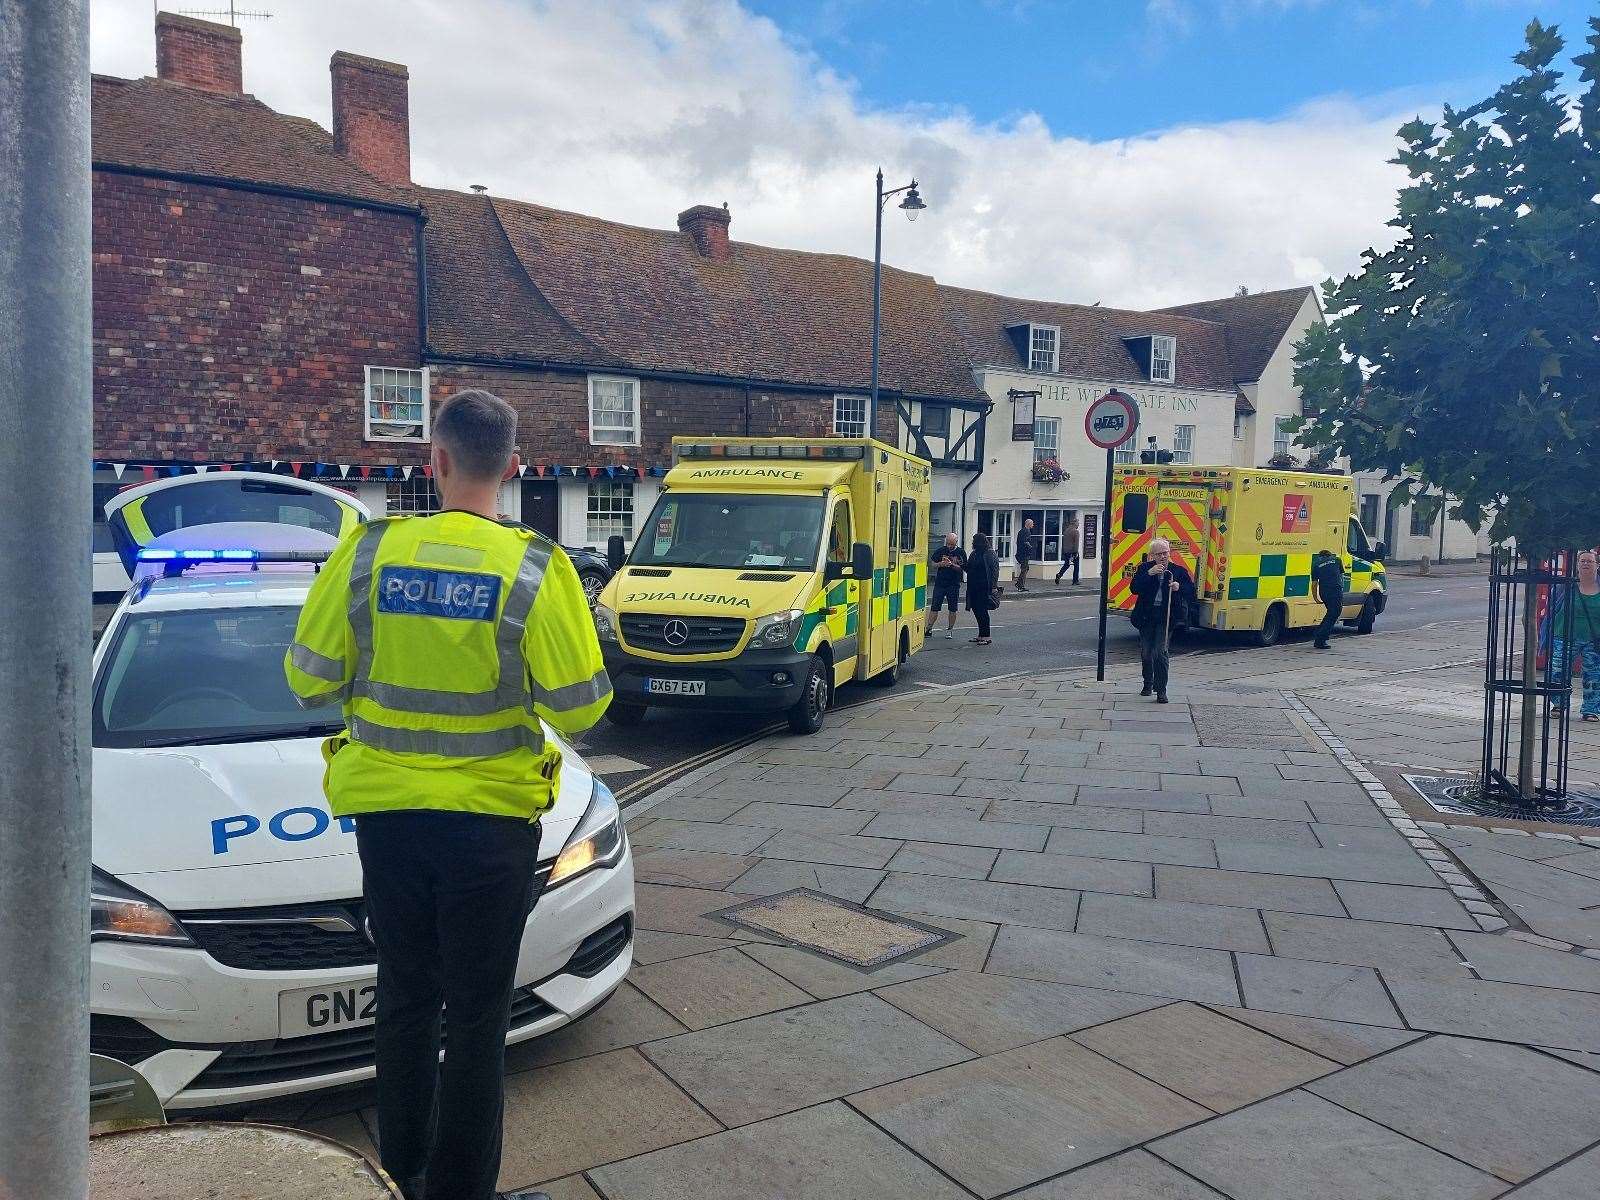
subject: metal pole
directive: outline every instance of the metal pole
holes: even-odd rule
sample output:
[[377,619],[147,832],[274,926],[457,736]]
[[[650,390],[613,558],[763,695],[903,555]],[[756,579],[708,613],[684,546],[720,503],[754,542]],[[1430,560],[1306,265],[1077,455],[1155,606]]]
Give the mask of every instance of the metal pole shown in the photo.
[[873,429],[878,401],[878,377],[881,303],[881,233],[883,202],[883,176],[880,168],[876,175],[875,221],[875,243],[873,277],[873,298],[871,364],[871,408],[868,425],[869,432]]
[[9,502],[0,506],[0,593],[10,598],[0,628],[0,913],[0,1131],[0,1196],[76,1200],[86,1195],[88,1105],[89,665],[91,642],[91,374],[88,0],[0,0],[0,344],[0,477],[6,480]]
[[1096,682],[1103,682],[1105,678],[1105,668],[1110,564],[1109,559],[1111,504],[1110,500],[1113,478],[1114,449],[1107,449],[1106,456],[1104,502],[1100,524],[1100,595],[1098,620],[1097,669]]

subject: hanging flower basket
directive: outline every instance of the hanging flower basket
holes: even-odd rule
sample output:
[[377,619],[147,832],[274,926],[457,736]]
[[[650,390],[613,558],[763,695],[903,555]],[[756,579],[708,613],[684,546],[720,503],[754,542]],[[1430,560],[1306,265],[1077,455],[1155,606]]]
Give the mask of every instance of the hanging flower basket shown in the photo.
[[1034,481],[1051,484],[1060,483],[1065,476],[1056,458],[1046,458],[1034,462],[1032,466],[1032,477]]

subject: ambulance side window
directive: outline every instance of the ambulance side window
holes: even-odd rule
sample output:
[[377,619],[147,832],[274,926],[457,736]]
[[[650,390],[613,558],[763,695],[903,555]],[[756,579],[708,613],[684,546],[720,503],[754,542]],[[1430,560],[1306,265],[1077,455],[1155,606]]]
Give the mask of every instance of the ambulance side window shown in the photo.
[[852,538],[852,530],[850,504],[848,500],[841,500],[834,506],[827,547],[827,562],[841,564],[849,564],[851,560]]
[[902,502],[900,513],[899,548],[906,552],[913,551],[915,547],[917,506],[914,500],[907,499]]
[[1353,517],[1348,524],[1348,551],[1354,556],[1370,559],[1372,555],[1364,531],[1359,523]]
[[899,506],[897,501],[891,501],[888,510],[888,518],[887,541],[892,553],[897,546],[896,532],[899,524]]
[[1148,523],[1149,496],[1141,493],[1127,493],[1124,497],[1122,528],[1125,533],[1141,533],[1146,531]]

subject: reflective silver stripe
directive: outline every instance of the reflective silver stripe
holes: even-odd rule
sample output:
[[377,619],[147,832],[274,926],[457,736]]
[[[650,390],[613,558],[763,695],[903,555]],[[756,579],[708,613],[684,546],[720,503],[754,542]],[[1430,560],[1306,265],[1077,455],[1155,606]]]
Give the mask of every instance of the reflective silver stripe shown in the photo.
[[[417,714],[459,716],[485,716],[513,708],[528,712],[532,711],[521,647],[522,638],[550,556],[549,545],[537,537],[528,544],[506,597],[495,633],[499,678],[496,688],[478,693],[408,687],[370,679],[370,608],[363,602],[359,613],[368,621],[366,657],[358,665],[353,687],[354,695],[367,697],[389,709]],[[370,581],[372,562],[368,560],[365,573]],[[351,591],[354,595],[355,577],[353,567]],[[352,626],[357,611],[352,607]],[[358,648],[362,636],[357,632]]]
[[344,680],[344,661],[323,655],[296,641],[292,646],[290,652],[290,662],[298,670],[308,675],[324,680],[342,684]]
[[345,687],[340,687],[307,696],[294,693],[294,697],[298,706],[303,709],[310,709],[319,707],[336,701],[342,704],[348,700],[350,695],[349,689]]
[[370,675],[373,651],[373,623],[371,611],[371,578],[378,550],[389,523],[381,520],[369,523],[363,532],[352,558],[348,619],[358,651],[353,679],[357,693]]
[[454,758],[491,757],[524,748],[537,752],[542,751],[544,743],[541,730],[521,725],[481,732],[451,732],[400,728],[378,724],[353,715],[348,722],[351,736],[363,744],[396,753],[428,754]]
[[554,712],[570,711],[588,706],[611,694],[612,688],[607,671],[602,667],[590,679],[548,690],[534,683],[534,700]]

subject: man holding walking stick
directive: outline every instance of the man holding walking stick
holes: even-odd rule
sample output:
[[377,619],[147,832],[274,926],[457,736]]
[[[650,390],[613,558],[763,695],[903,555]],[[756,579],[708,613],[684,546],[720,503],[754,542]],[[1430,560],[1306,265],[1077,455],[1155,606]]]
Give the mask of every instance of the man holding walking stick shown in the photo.
[[1139,630],[1143,684],[1140,696],[1149,696],[1154,692],[1157,703],[1168,704],[1169,644],[1173,608],[1181,609],[1195,602],[1196,596],[1193,578],[1183,564],[1172,560],[1170,543],[1164,538],[1153,538],[1149,544],[1145,559],[1132,579],[1131,588],[1136,598],[1132,621]]

